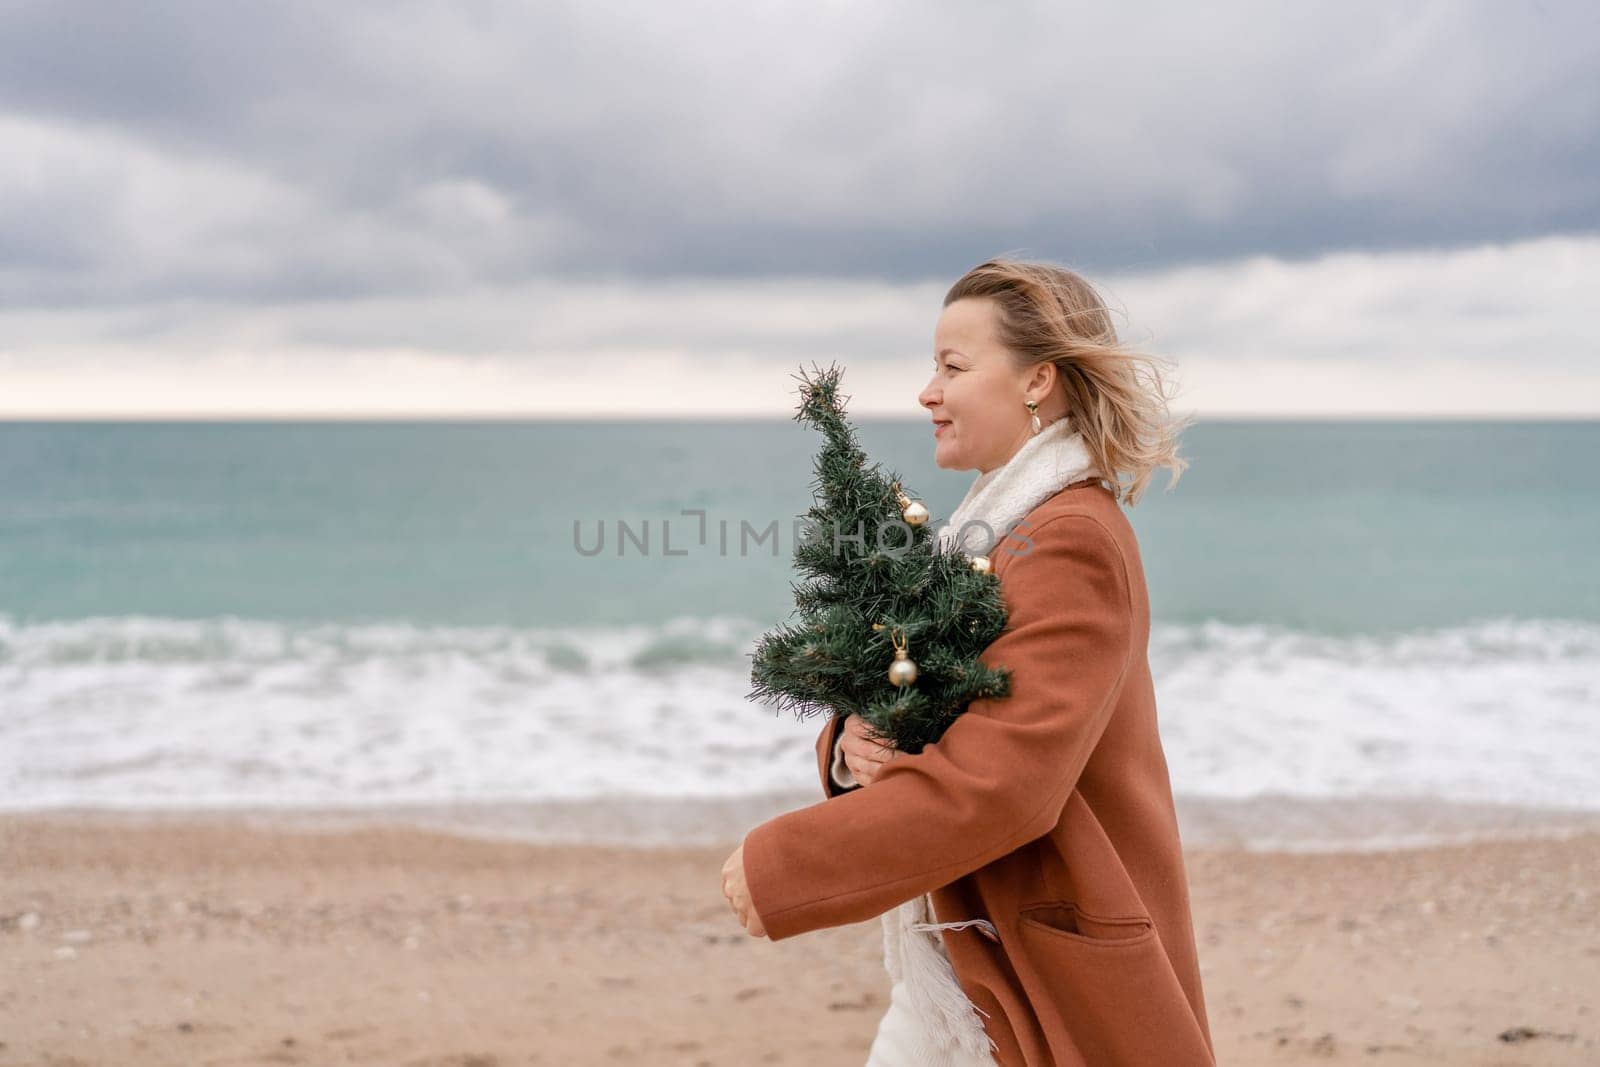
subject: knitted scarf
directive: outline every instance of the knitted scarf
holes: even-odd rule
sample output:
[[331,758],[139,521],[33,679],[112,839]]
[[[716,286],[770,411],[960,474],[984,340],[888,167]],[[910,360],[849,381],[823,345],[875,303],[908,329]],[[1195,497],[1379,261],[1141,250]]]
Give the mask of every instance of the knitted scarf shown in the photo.
[[[990,1052],[997,1047],[984,1031],[977,1007],[970,1002],[955,977],[939,931],[977,927],[977,932],[997,940],[997,932],[987,919],[937,923],[930,894],[924,894],[882,915],[886,968],[894,981],[904,985],[903,993],[924,1039],[920,1062],[931,1067],[978,1067],[995,1063]],[[1081,436],[1064,416],[1030,437],[1010,461],[977,477],[947,523],[936,532],[941,550],[956,544],[971,555],[988,555],[1029,512],[1068,485],[1098,473]]]

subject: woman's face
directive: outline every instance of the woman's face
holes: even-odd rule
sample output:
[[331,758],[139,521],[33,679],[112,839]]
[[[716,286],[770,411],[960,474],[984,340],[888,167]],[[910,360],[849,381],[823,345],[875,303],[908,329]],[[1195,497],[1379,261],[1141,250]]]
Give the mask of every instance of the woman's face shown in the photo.
[[996,338],[995,305],[988,298],[967,298],[955,301],[943,310],[936,326],[933,377],[917,398],[931,412],[936,436],[935,462],[940,468],[958,470],[975,469],[985,473],[1006,463],[1031,435],[1031,415],[1024,403],[1029,399],[1038,400],[1041,423],[1048,423],[1059,414],[1047,403],[1048,391],[1054,384],[1054,368],[1049,365],[1018,370],[1012,357]]

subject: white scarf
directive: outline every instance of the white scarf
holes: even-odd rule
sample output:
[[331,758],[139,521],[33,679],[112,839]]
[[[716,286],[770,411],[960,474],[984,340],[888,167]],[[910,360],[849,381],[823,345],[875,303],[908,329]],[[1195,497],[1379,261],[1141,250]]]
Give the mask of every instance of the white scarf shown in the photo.
[[1068,417],[1061,417],[1030,437],[1006,464],[978,476],[947,523],[936,532],[941,549],[948,549],[960,536],[961,549],[971,555],[987,555],[1033,509],[1067,485],[1093,475],[1097,470],[1081,434],[1073,430]]
[[[991,923],[981,919],[936,923],[930,894],[924,894],[882,915],[886,967],[893,981],[900,983],[925,1044],[920,1062],[931,1067],[978,1067],[995,1063],[990,1052],[997,1047],[984,1031],[977,1007],[970,1002],[956,979],[939,930],[975,927],[974,936],[997,936]],[[1064,416],[1030,437],[1006,464],[979,476],[937,536],[941,549],[958,543],[971,555],[987,555],[1032,510],[1069,484],[1094,475],[1097,470],[1083,440]]]

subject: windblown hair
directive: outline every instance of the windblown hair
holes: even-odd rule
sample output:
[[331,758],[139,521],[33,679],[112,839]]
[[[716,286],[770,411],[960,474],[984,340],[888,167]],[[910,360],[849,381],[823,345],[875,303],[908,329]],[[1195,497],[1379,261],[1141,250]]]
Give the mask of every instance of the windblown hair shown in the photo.
[[948,290],[943,306],[968,298],[987,298],[996,304],[999,339],[1022,370],[1047,361],[1054,363],[1068,403],[1068,414],[1117,500],[1134,507],[1157,467],[1170,467],[1169,492],[1189,462],[1177,454],[1180,432],[1193,420],[1169,415],[1167,389],[1160,370],[1171,362],[1129,348],[1120,341],[1104,301],[1088,281],[1070,269],[1051,263],[998,257],[972,268]]

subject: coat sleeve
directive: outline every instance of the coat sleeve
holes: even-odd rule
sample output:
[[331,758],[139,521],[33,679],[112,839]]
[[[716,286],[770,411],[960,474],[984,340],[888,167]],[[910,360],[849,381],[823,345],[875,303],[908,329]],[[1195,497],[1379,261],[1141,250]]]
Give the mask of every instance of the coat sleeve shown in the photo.
[[842,736],[834,741],[832,761],[830,773],[832,784],[843,789],[847,789],[859,787],[861,783],[856,779],[853,772],[847,764],[842,748]]
[[[749,830],[743,842],[743,866],[752,903],[772,941],[819,929],[864,921],[986,865],[1053,829],[1114,709],[1131,656],[1133,625],[1130,581],[1119,547],[1107,529],[1091,515],[1071,514],[1051,518],[1029,534],[1033,550],[1005,561],[1000,588],[1008,610],[1007,628],[980,655],[981,662],[1011,670],[1011,696],[973,701],[934,744],[885,764],[871,784],[775,817]],[[834,724],[819,739],[818,756],[826,790]]]
[[[832,771],[837,768],[837,748],[845,716],[835,714],[824,726],[818,738],[816,746],[823,791],[829,797],[840,795],[850,789],[859,788],[859,783],[855,783],[852,775],[849,781],[843,782],[832,776]],[[843,773],[849,774],[846,768]]]

